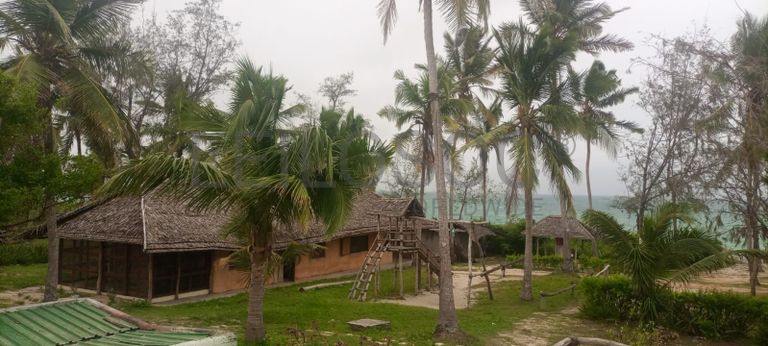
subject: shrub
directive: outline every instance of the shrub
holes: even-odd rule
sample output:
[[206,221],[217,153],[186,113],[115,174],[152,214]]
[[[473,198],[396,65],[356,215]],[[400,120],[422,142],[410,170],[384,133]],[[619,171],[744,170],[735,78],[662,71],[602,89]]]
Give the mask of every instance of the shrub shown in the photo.
[[525,227],[525,220],[516,220],[503,225],[495,224],[489,225],[489,227],[494,234],[490,236],[485,237],[481,240],[486,250],[486,254],[489,255],[501,256],[512,253],[523,253],[525,246],[525,237],[524,233]]
[[[533,261],[534,269],[539,269],[554,270],[561,269],[563,265],[563,258],[560,256],[534,256]],[[523,258],[523,255],[508,255],[506,258],[508,262],[514,262],[519,260]],[[523,266],[522,262],[514,264],[514,267],[518,268],[522,268]]]
[[590,270],[593,272],[598,272],[603,269],[608,262],[604,259],[598,257],[594,257],[582,255],[577,259],[577,261],[582,270]]
[[41,240],[36,240],[20,243],[4,244],[0,244],[0,265],[11,265],[18,264],[23,265],[47,262],[47,240],[43,239]]
[[[758,344],[768,344],[768,299],[752,297],[730,293],[714,292],[696,293],[663,291],[658,298],[660,303],[656,323],[665,327],[684,333],[716,339],[731,339],[749,337]],[[581,291],[585,297],[581,310],[589,318],[627,321],[638,320],[642,299],[636,295],[628,277],[615,275],[606,277],[594,277],[584,278],[581,283]]]

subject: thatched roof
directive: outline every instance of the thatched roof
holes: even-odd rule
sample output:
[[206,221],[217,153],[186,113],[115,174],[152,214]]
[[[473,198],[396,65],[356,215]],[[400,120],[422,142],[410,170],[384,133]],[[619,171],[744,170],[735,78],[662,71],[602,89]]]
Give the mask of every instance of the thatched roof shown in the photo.
[[209,250],[230,250],[239,248],[234,239],[227,239],[218,232],[229,219],[226,215],[218,213],[195,213],[169,198],[153,195],[148,195],[143,197],[119,197],[95,203],[66,215],[66,219],[59,223],[59,236],[63,239],[73,239],[137,244],[142,246],[146,252],[159,252]]
[[[141,245],[146,252],[162,252],[208,250],[234,250],[240,247],[235,239],[224,237],[220,231],[228,220],[228,215],[220,213],[196,213],[169,198],[151,194],[143,197],[118,197],[90,204],[70,213],[61,216],[59,220],[59,234],[62,239],[70,239],[115,242]],[[278,249],[284,247],[293,242],[314,243],[356,235],[371,233],[377,230],[377,214],[381,216],[383,228],[395,226],[388,226],[388,217],[424,216],[423,207],[413,198],[389,198],[380,196],[372,192],[364,192],[357,196],[353,209],[344,227],[331,236],[326,235],[326,227],[320,222],[313,222],[307,229],[282,227],[275,232],[274,247]]]
[[568,230],[570,239],[585,239],[590,240],[594,239],[593,234],[588,227],[577,219],[571,217],[551,216],[547,216],[535,224],[532,231],[534,237],[549,238],[564,238],[565,231]]
[[[424,216],[423,208],[415,198],[393,198],[381,196],[373,192],[367,191],[357,196],[352,211],[343,228],[335,233],[330,237],[326,235],[326,226],[320,222],[314,222],[306,230],[296,227],[289,229],[284,228],[275,234],[275,248],[284,247],[293,242],[312,243],[317,243],[350,236],[365,234],[377,231],[377,219],[380,215],[382,229],[397,229],[395,224],[389,224],[389,217]],[[410,222],[407,227],[411,227]]]

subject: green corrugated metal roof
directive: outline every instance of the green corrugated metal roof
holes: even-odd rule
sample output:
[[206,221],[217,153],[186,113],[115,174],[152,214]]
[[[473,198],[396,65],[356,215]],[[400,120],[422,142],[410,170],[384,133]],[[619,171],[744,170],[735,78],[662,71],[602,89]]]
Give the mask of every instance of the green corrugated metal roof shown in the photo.
[[127,321],[113,317],[103,310],[94,305],[82,300],[69,301],[43,305],[28,308],[12,309],[0,311],[0,345],[6,346],[49,345],[146,345],[159,346],[174,345],[185,342],[203,339],[209,337],[209,333],[179,332],[163,332],[142,330]]

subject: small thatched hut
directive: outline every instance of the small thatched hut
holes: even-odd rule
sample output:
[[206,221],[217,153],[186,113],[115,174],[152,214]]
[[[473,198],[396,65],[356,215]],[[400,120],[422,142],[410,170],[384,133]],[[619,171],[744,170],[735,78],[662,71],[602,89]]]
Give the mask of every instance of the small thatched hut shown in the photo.
[[532,232],[534,238],[546,238],[555,239],[556,247],[556,253],[563,255],[563,244],[566,237],[566,232],[569,239],[584,240],[588,240],[592,242],[593,246],[593,253],[596,249],[596,237],[590,228],[577,219],[572,217],[552,216],[548,216],[535,223]]
[[[168,198],[152,195],[141,197],[119,197],[93,203],[59,218],[60,254],[60,285],[106,293],[147,299],[154,302],[206,294],[225,292],[244,288],[246,274],[235,269],[228,261],[228,256],[241,247],[234,239],[224,237],[220,231],[228,219],[228,215],[212,213],[196,213]],[[324,249],[302,257],[294,263],[286,263],[282,271],[277,271],[271,279],[273,283],[287,281],[299,281],[335,275],[349,274],[358,270],[375,239],[377,231],[377,219],[371,214],[424,218],[424,212],[417,200],[410,198],[386,198],[371,192],[366,192],[357,197],[352,213],[344,227],[333,235],[327,235],[323,225],[317,221],[305,229],[283,229],[275,234],[274,249],[278,251],[287,247],[292,243],[311,243],[323,245]],[[388,253],[382,260],[382,264],[392,264],[392,256]]]

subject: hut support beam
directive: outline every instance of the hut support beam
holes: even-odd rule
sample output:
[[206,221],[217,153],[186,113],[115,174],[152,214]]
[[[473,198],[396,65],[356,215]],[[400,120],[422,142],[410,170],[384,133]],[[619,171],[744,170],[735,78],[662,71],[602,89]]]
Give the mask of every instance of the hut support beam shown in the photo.
[[[416,277],[415,290],[417,294],[420,290],[421,281],[422,259],[417,252],[415,256],[416,258]],[[418,243],[421,244],[421,222],[412,219],[416,239],[420,242]]]
[[147,296],[147,300],[151,302],[151,301],[153,297],[153,274],[154,260],[154,256],[151,252],[148,255],[148,275]]
[[468,277],[467,300],[467,307],[469,307],[471,303],[471,296],[472,278],[473,274],[472,261],[472,235],[474,231],[474,223],[473,222],[467,232],[468,240],[467,238],[468,247],[467,245],[468,263]]
[[103,258],[104,248],[104,244],[103,242],[99,242],[98,260],[97,267],[97,275],[96,290],[98,295],[102,294],[103,278],[103,264],[104,256]]
[[[404,297],[404,291],[403,268],[403,259],[402,250],[398,252],[398,267],[399,285],[399,289],[400,297]],[[400,223],[400,219],[398,216],[397,221],[399,238],[400,242],[400,246],[403,247],[404,243],[404,237],[402,224]]]
[[176,257],[176,267],[177,271],[176,276],[176,281],[174,298],[177,299],[179,298],[180,283],[181,271],[181,257],[177,252]]

